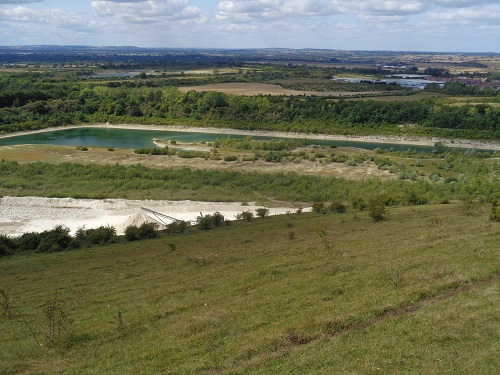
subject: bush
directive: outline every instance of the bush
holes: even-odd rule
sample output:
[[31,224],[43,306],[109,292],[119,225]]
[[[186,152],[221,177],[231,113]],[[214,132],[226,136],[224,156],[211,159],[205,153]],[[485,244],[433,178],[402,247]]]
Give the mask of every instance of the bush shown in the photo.
[[159,224],[155,223],[144,223],[139,226],[139,239],[147,239],[156,238],[158,234],[157,232]]
[[223,215],[219,212],[215,212],[212,216],[213,220],[213,223],[214,227],[218,227],[223,225],[225,221],[225,219]]
[[207,230],[213,227],[213,219],[212,215],[206,215],[204,216],[200,216],[197,218],[197,222],[199,225],[201,230]]
[[30,233],[25,233],[17,239],[17,244],[19,253],[20,252],[24,252],[35,251],[38,247],[39,246],[41,241],[41,237],[39,233],[29,232]]
[[498,202],[497,200],[493,200],[490,214],[490,220],[500,222],[500,212],[498,209]]
[[0,256],[5,256],[10,255],[15,253],[16,249],[16,244],[14,240],[7,236],[2,234],[0,234]]
[[36,250],[38,252],[58,252],[62,251],[67,250],[72,242],[72,238],[69,234],[69,228],[61,225],[57,225],[53,230],[45,231],[39,234],[41,240]]
[[235,155],[229,155],[225,157],[224,156],[224,161],[228,162],[237,161],[238,159],[239,158]]
[[116,237],[116,231],[114,227],[107,225],[109,226],[103,226],[93,229],[88,229],[86,230],[82,228],[78,229],[75,236],[75,241],[78,246],[104,245],[105,244],[111,242],[114,237]]
[[180,233],[184,233],[188,228],[190,225],[191,224],[187,221],[186,221],[180,220],[182,221],[178,221],[178,228]]
[[381,221],[386,219],[386,213],[387,215],[386,209],[382,201],[380,200],[372,200],[368,206],[369,214],[369,215],[375,223],[376,222]]
[[125,237],[127,241],[134,241],[139,240],[139,229],[138,227],[134,225],[129,225],[125,230]]
[[366,209],[367,205],[363,199],[364,198],[358,197],[353,197],[351,200],[350,204],[353,209],[360,211]]
[[251,221],[254,217],[254,215],[252,211],[247,210],[242,212],[237,215],[237,219],[242,219],[246,221]]
[[324,214],[326,213],[326,209],[324,203],[322,202],[314,202],[312,206],[312,211],[315,213],[319,213]]
[[176,220],[166,226],[166,229],[167,233],[174,233],[178,232],[182,233],[185,232],[190,225],[189,221]]
[[332,202],[329,206],[328,209],[328,210],[334,213],[343,213],[347,212],[347,206],[340,201],[340,200]]
[[256,211],[256,215],[261,218],[263,218],[269,215],[269,209],[265,208],[257,208]]
[[219,212],[215,212],[214,214],[210,215],[210,214],[203,216],[199,216],[197,219],[198,224],[200,225],[200,229],[205,230],[222,226],[224,224],[225,220],[224,216]]
[[138,227],[134,225],[128,226],[125,230],[125,237],[127,241],[133,241],[147,239],[156,238],[158,235],[157,231],[158,229],[158,223],[147,223],[145,222]]

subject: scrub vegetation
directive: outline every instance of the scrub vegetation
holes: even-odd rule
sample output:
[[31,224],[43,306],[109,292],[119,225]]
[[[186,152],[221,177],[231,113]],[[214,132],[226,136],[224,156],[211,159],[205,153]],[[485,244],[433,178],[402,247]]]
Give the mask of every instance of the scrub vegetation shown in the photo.
[[[335,177],[297,173],[266,173],[180,168],[152,168],[139,164],[128,165],[112,164],[82,164],[65,162],[58,164],[39,162],[22,164],[11,161],[0,161],[0,195],[88,198],[167,199],[187,199],[215,201],[246,201],[279,200],[302,204],[318,201],[329,202],[337,200],[354,207],[375,197],[386,206],[414,205],[446,202],[466,199],[488,201],[500,192],[498,159],[487,153],[471,151],[465,152],[443,149],[443,153],[433,155],[376,150],[372,153],[363,153],[355,155],[336,154],[327,158],[321,158],[322,163],[341,163],[355,166],[364,163],[372,163],[374,167],[392,172],[394,178],[386,180],[377,179],[349,180]],[[277,163],[291,163],[285,159],[273,161]],[[150,158],[170,157],[158,155]]]

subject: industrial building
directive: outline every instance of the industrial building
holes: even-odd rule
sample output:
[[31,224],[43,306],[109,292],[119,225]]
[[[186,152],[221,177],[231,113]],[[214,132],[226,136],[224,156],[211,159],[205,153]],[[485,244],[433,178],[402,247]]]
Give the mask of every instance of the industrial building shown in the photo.
[[441,87],[444,87],[444,82],[427,79],[423,78],[431,76],[400,74],[402,75],[397,75],[393,75],[390,77],[400,77],[398,78],[375,79],[352,77],[348,77],[334,78],[333,80],[342,82],[355,83],[359,84],[360,83],[384,84],[391,85],[398,85],[404,87],[411,88],[416,90],[420,90],[425,89],[426,86],[430,84],[437,84]]

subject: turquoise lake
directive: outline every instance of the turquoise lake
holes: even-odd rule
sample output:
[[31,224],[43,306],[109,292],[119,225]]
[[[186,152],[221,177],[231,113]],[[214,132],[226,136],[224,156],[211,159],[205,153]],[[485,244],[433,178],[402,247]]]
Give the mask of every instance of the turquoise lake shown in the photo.
[[[179,131],[130,129],[108,128],[82,127],[80,128],[64,129],[37,133],[33,133],[4,138],[0,138],[0,146],[26,144],[51,144],[55,145],[108,147],[133,149],[154,147],[153,139],[175,140],[182,142],[198,142],[205,141],[210,142],[222,137],[243,138],[247,136],[223,133],[207,133]],[[432,152],[433,146],[406,145],[386,143],[331,140],[311,139],[306,139],[308,144],[315,145],[354,147],[371,150],[379,147],[383,149],[392,149],[396,151],[404,151],[411,149],[420,152]],[[254,140],[288,139],[286,137],[253,136]]]

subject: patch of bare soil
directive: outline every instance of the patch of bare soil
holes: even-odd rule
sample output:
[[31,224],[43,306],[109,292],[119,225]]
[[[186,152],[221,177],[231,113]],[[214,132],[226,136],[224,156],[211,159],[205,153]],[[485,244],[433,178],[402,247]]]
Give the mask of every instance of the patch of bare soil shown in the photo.
[[[11,236],[19,236],[27,232],[39,232],[52,229],[58,225],[63,225],[69,228],[73,235],[80,228],[90,229],[108,225],[114,226],[118,234],[123,234],[126,227],[130,225],[139,225],[145,222],[157,222],[161,225],[171,223],[173,219],[189,221],[195,221],[198,216],[219,212],[228,220],[234,220],[237,214],[249,210],[253,212],[260,207],[254,204],[243,204],[239,202],[209,202],[187,201],[168,201],[109,199],[100,200],[86,199],[26,197],[2,197],[0,201],[0,233]],[[290,207],[274,207],[270,209],[269,215],[284,214],[288,211],[295,211]],[[157,216],[143,209],[143,207],[167,216]]]
[[356,95],[373,94],[373,92],[365,91],[367,92],[353,92],[345,91],[347,92],[331,91],[326,92],[312,91],[307,91],[286,89],[279,85],[275,84],[253,83],[221,83],[217,84],[212,84],[193,86],[179,87],[179,90],[184,93],[192,90],[200,92],[205,91],[214,91],[229,94],[255,96],[256,95],[279,95],[296,96],[300,95],[313,96],[347,96]]

